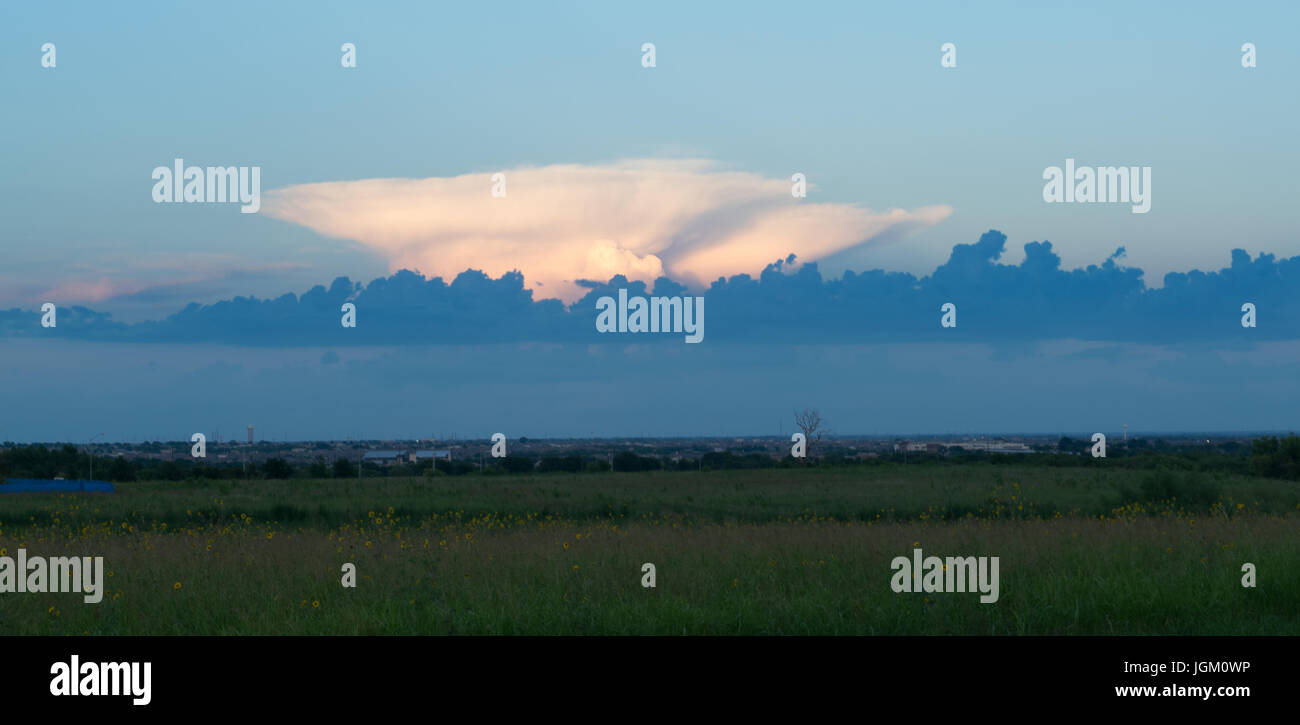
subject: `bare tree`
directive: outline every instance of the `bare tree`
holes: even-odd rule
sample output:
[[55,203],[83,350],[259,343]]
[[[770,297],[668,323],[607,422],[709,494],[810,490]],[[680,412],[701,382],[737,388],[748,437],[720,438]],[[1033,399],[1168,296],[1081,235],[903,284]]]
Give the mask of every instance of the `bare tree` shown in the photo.
[[820,412],[816,409],[809,408],[802,411],[795,411],[794,415],[796,424],[805,436],[806,454],[810,454],[814,444],[820,442],[822,434],[817,432],[822,423]]

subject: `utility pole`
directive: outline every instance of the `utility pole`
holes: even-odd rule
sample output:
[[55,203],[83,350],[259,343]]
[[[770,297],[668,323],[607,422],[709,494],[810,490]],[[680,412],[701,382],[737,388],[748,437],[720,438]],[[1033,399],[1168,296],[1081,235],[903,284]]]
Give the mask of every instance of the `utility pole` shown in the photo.
[[93,480],[93,441],[98,438],[104,435],[102,432],[88,440],[89,467],[90,471],[88,480]]

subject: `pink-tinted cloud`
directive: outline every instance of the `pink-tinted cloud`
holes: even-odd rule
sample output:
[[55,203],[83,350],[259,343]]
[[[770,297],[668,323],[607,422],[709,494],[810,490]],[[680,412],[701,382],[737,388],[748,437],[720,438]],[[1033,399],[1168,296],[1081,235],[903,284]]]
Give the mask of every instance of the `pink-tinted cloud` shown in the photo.
[[101,276],[94,279],[72,279],[66,280],[44,290],[37,296],[46,300],[67,300],[73,303],[99,302],[116,297],[133,294],[152,287],[157,284],[135,279],[123,279]]
[[728,170],[709,160],[638,160],[601,165],[557,165],[504,170],[506,197],[493,197],[493,172],[421,179],[376,179],[298,185],[267,192],[262,213],[335,238],[354,240],[385,254],[392,270],[407,268],[448,278],[472,267],[495,277],[517,268],[538,295],[571,302],[582,295],[579,279],[607,280],[616,273],[647,282],[662,274],[700,286],[720,276],[759,272],[767,265],[794,252],[801,262],[814,261],[850,247],[894,238],[914,228],[936,224],[952,213],[948,206],[878,212],[853,204],[821,203],[792,197],[790,180]]

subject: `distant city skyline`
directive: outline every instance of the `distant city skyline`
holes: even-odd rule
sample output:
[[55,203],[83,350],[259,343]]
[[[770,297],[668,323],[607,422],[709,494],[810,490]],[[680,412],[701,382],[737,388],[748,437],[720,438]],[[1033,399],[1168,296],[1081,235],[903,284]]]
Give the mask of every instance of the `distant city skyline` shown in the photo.
[[[1108,436],[1108,444],[1122,443],[1121,429],[1053,432],[919,433],[882,434],[838,433],[826,436],[825,441],[868,440],[887,442],[908,440],[965,442],[1021,439],[1052,440],[1063,436],[1083,440],[1097,431]],[[755,441],[789,443],[789,435],[743,434],[738,433],[718,436],[644,436],[630,435],[591,438],[585,437],[553,437],[522,435],[529,443],[579,442],[588,441],[606,444],[622,441],[657,442],[688,441]],[[369,444],[410,444],[417,447],[422,444],[480,443],[486,448],[490,443],[490,438],[454,438],[297,439],[272,439],[253,442],[253,446],[327,443],[356,445]],[[1203,436],[1235,439],[1265,436],[1285,436],[1295,434],[1296,430],[1273,430],[1171,431],[1144,431],[1131,435],[1132,440],[1170,439],[1177,440],[1196,440]],[[128,439],[103,439],[92,444],[96,448],[114,445],[160,445],[191,446],[191,441],[184,439],[137,438]],[[0,436],[0,444],[30,445],[34,444],[87,446],[85,441],[55,440],[11,441]],[[208,444],[244,448],[250,447],[246,442],[209,439]]]

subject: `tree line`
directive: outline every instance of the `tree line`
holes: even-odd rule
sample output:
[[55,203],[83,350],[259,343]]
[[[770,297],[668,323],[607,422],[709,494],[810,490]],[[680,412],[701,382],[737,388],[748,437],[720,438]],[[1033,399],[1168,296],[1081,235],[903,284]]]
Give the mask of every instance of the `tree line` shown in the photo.
[[[609,455],[576,454],[539,456],[513,455],[492,459],[405,463],[382,465],[366,461],[359,469],[356,462],[340,456],[331,461],[320,455],[312,463],[296,464],[274,456],[258,462],[219,464],[189,459],[165,460],[95,456],[95,478],[115,482],[147,480],[338,478],[522,474],[626,472],[666,470],[688,471],[737,470],[772,468],[938,464],[957,465],[1008,463],[1069,467],[1111,466],[1137,469],[1234,473],[1300,481],[1300,438],[1293,434],[1283,438],[1262,437],[1245,444],[1227,443],[1217,447],[1170,444],[1160,440],[1134,440],[1110,446],[1105,459],[1086,455],[1087,441],[1062,438],[1054,449],[1044,448],[1031,455],[952,450],[930,453],[883,453],[873,457],[861,457],[855,452],[824,445],[816,459],[777,458],[760,451],[710,451],[695,457],[638,454],[629,450]],[[8,445],[0,454],[0,478],[77,479],[90,475],[90,455],[73,445]]]

